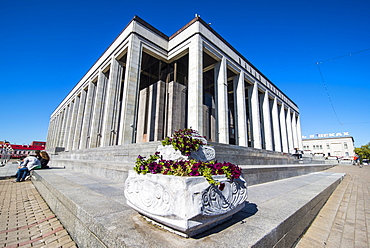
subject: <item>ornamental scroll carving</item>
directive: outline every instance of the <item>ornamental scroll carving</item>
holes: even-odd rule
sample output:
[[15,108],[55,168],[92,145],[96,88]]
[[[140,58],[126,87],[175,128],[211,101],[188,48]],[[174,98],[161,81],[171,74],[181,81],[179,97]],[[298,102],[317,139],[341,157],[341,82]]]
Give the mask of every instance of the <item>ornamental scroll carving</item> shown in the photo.
[[203,192],[202,197],[202,206],[201,210],[203,215],[209,215],[209,216],[222,214],[227,212],[233,209],[242,203],[247,200],[247,190],[245,181],[239,180],[239,179],[232,182],[224,182],[226,187],[221,191],[216,185],[211,185]]
[[173,198],[171,192],[160,184],[152,181],[138,178],[132,178],[126,182],[125,197],[130,200],[130,202],[140,208],[149,213],[164,216],[172,214],[173,202]]

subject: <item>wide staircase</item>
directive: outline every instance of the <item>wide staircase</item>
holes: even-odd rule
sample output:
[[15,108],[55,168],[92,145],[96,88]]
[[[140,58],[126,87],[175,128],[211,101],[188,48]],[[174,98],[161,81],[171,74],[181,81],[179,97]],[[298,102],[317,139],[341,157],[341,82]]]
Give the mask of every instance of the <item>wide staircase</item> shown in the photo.
[[53,155],[50,165],[53,169],[33,171],[33,183],[71,235],[79,247],[275,247],[291,247],[295,244],[342,179],[345,174],[324,172],[333,164],[303,164],[286,154],[270,152],[249,148],[211,143],[215,147],[217,160],[236,163],[242,167],[244,177],[248,184],[248,201],[244,209],[236,214],[228,221],[212,229],[191,238],[184,238],[152,224],[127,205],[124,195],[124,182],[127,177],[127,171],[133,168],[137,155],[148,156],[154,153],[160,142],[145,143],[63,152]]

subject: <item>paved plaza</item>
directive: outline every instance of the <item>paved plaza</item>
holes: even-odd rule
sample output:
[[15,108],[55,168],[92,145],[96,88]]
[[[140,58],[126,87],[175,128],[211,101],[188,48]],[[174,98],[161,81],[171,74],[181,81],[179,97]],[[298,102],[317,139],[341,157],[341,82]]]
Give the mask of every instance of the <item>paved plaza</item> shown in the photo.
[[[296,247],[370,247],[370,166],[365,166],[361,168],[356,166],[342,166],[340,165],[328,170],[332,172],[348,173],[347,175],[331,196],[301,240]],[[1,205],[0,214],[0,247],[77,247],[57,218],[51,211],[30,181],[15,183],[10,182],[15,178],[10,179],[4,176],[4,174],[14,173],[15,164],[8,164],[0,169],[0,201]]]
[[340,165],[328,170],[332,172],[343,172],[347,173],[344,179],[331,196],[328,201],[321,210],[310,227],[297,246],[298,248],[315,247],[341,247],[345,248],[354,247],[370,247],[370,166],[365,166],[361,168],[357,166],[346,166]]
[[14,169],[16,165],[8,163],[5,167],[0,167],[1,174],[0,181],[0,247],[14,248],[15,247],[45,247],[49,248],[64,247],[77,247],[75,243],[45,202],[36,189],[31,181],[12,183],[14,178],[5,177],[3,173],[10,173],[14,174]]

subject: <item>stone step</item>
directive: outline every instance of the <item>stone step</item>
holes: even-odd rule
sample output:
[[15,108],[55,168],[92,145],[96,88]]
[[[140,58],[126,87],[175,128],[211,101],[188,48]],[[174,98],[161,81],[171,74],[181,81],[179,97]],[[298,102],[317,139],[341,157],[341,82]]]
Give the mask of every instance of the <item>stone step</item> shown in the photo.
[[[244,175],[247,175],[247,181],[248,185],[258,184],[306,174],[319,171],[325,170],[334,166],[330,164],[311,164],[307,165],[297,164],[295,165],[241,165],[242,170]],[[70,169],[80,172],[109,179],[124,181],[128,175],[128,170],[132,170],[135,164],[134,162],[112,162],[108,161],[86,160],[59,159],[57,160],[53,160],[50,164],[51,167],[58,167]]]
[[[125,180],[127,177],[127,171],[133,168],[138,155],[148,157],[153,154],[162,143],[158,141],[156,142],[130,144],[97,148],[84,149],[66,152],[62,152],[52,156],[49,166],[54,167],[61,167],[75,170],[81,172],[114,180]],[[210,142],[208,144],[215,148],[216,154],[216,160],[221,162],[226,161],[238,164],[242,167],[244,174],[250,174],[250,185],[286,178],[323,170],[331,167],[331,164],[312,165],[306,166],[306,164],[298,164],[300,161],[289,155],[277,152],[225,144]],[[277,164],[278,171],[269,169],[266,165]],[[258,165],[258,167],[248,166],[249,164]]]
[[[157,147],[161,145],[161,141],[153,141],[153,142],[130,144],[97,148],[82,149],[73,151],[60,152],[56,155],[52,155],[52,161],[62,159],[85,160],[99,160],[119,162],[134,162],[138,155],[147,157],[152,154],[154,154],[157,149]],[[299,163],[299,160],[292,156],[292,155],[280,152],[270,151],[248,147],[211,142],[208,144],[215,149],[216,155],[215,159],[221,162],[226,161],[236,164],[242,165],[289,164]]]
[[162,143],[158,141],[159,142],[152,142],[132,144],[94,148],[76,150],[72,151],[59,152],[57,155],[52,155],[51,161],[56,161],[65,159],[76,160],[76,161],[85,160],[109,161],[116,162],[135,162],[138,155],[144,156],[148,156],[155,153],[156,149]]
[[33,177],[34,185],[80,247],[271,247],[275,245],[279,247],[291,247],[307,227],[339,183],[344,175],[339,173],[318,172],[267,183],[253,185],[248,187],[249,202],[243,210],[234,215],[232,219],[206,232],[187,239],[159,228],[149,223],[136,212],[127,206],[123,191],[124,187],[124,181],[116,181],[69,169],[34,170]]

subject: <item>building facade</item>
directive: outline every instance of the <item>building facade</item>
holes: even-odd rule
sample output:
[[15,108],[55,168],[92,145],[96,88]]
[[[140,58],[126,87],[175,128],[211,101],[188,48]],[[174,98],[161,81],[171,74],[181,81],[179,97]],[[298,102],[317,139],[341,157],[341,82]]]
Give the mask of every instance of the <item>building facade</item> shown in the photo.
[[324,135],[313,138],[308,139],[304,138],[303,141],[303,149],[304,153],[316,155],[321,155],[327,157],[329,156],[341,158],[351,157],[351,158],[355,155],[354,150],[354,140],[352,136],[347,136],[341,135],[343,134],[339,132],[337,136],[332,135],[330,138],[328,135]]
[[135,16],[121,33],[72,90],[52,114],[50,119],[47,142],[48,148],[63,147],[67,150],[73,150],[161,140],[178,129],[188,127],[197,130],[211,141],[287,153],[294,152],[294,148],[302,149],[299,108],[257,69],[198,16],[170,37],[165,35],[141,19]]

